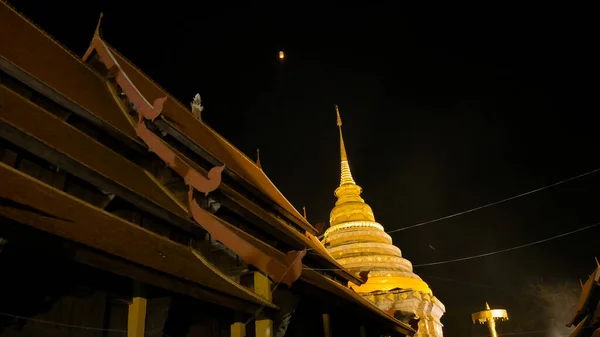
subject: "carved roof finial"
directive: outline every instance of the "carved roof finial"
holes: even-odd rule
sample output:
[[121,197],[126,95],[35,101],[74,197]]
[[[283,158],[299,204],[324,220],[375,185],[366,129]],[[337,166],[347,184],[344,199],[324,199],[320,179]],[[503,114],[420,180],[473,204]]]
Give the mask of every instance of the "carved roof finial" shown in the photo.
[[256,154],[257,158],[256,160],[256,164],[258,167],[258,168],[262,170],[262,167],[260,159],[260,150],[258,147],[256,150]]
[[94,35],[98,37],[100,37],[100,31],[101,23],[103,16],[103,12],[101,12],[98,20]]
[[201,96],[197,93],[194,97],[192,102],[191,103],[191,111],[194,116],[197,120],[201,121],[201,114],[204,108],[201,104]]
[[306,220],[307,218],[306,208],[304,205],[303,207],[303,215]]

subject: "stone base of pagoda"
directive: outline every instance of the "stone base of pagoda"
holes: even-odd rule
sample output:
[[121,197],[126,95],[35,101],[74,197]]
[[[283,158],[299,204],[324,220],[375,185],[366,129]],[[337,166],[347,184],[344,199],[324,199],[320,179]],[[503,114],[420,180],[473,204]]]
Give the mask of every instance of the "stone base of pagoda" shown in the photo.
[[435,297],[429,294],[417,291],[397,289],[396,290],[376,292],[360,294],[365,298],[372,302],[380,309],[387,312],[393,312],[396,318],[406,323],[410,323],[413,320],[418,320],[418,328],[415,337],[443,337],[443,326],[440,320],[445,311],[445,305]]

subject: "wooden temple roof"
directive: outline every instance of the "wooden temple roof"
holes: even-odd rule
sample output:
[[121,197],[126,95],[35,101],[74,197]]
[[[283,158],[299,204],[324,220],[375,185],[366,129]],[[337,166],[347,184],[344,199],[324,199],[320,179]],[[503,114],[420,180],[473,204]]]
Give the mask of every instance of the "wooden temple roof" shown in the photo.
[[[67,123],[63,122],[60,118],[49,113],[4,86],[0,84],[0,90],[3,96],[3,103],[6,108],[0,110],[0,120],[28,135],[37,142],[42,143],[46,146],[59,152],[78,164],[90,168],[103,178],[110,180],[162,207],[174,214],[181,217],[186,217],[186,213],[153,179],[149,173],[96,141]],[[45,156],[51,156],[48,150]]]
[[189,112],[189,108],[184,106],[125,58],[115,48],[109,48],[129,78],[140,91],[142,95],[152,102],[157,98],[168,97],[163,108],[163,114],[165,121],[201,147],[224,164],[236,174],[255,187],[282,208],[293,221],[312,234],[316,234],[316,230],[291,204],[275,186],[261,169],[255,163],[206,124],[199,121]]
[[165,273],[177,276],[182,279],[200,284],[247,301],[274,308],[274,305],[266,301],[248,289],[236,283],[220,272],[207,261],[192,253],[189,247],[183,246],[98,208],[94,207],[0,162],[0,175],[5,179],[0,186],[0,196],[32,208],[27,209],[5,206],[0,206],[0,214],[41,230],[67,238],[71,240]]
[[[136,136],[131,120],[126,116],[106,85],[105,80],[73,54],[13,10],[4,5],[0,9],[0,22],[7,24],[10,29],[3,29],[0,33],[0,65],[11,72],[13,76],[18,75],[33,77],[38,81],[27,83],[57,102],[95,121],[101,127],[113,132],[116,137],[123,141],[145,149]],[[253,186],[261,187],[265,194],[290,211],[288,215],[295,212],[293,218],[310,227],[302,226],[309,233],[314,234],[314,228],[295,210],[258,167],[238,150],[205,124],[199,122],[177,101],[119,54],[112,47],[111,50],[132,81],[142,93],[152,99],[158,97],[168,97],[163,110],[166,117],[164,123],[170,124],[173,129],[179,130],[194,143],[212,154],[228,168],[235,168],[235,173],[247,178]],[[318,251],[320,256],[331,269],[340,269],[334,272],[354,283],[362,281],[346,271],[326,252],[300,232],[292,228],[280,218],[267,215],[261,207],[246,204],[257,213],[263,213],[261,218],[266,218],[268,223],[279,231],[289,236],[300,245]],[[224,189],[224,193],[233,199],[240,200],[245,198],[231,189]]]
[[3,67],[7,67],[16,72],[23,72],[36,78],[40,82],[35,89],[48,95],[59,103],[88,116],[98,124],[112,128],[113,134],[125,141],[123,135],[142,147],[135,134],[133,129],[107,88],[105,81],[94,72],[76,56],[46,34],[10,8],[3,2],[0,8],[0,21],[5,28],[0,31],[0,61]]
[[[247,302],[274,308],[273,304],[267,302],[221,273],[208,262],[194,255],[190,249],[95,207],[0,163],[0,175],[9,182],[0,184],[0,196],[39,210],[44,214],[0,205],[0,215],[131,261],[140,265],[216,290]],[[201,228],[189,217],[189,210],[156,180],[150,173],[29,100],[20,93],[0,84],[0,123],[2,136],[31,152],[41,155],[47,161],[82,172],[87,180],[119,191],[119,196],[161,219],[193,232]],[[130,147],[146,153],[146,144],[136,135],[135,120],[125,112],[115,93],[100,74],[5,4],[0,4],[0,44],[0,69],[71,112],[83,117]],[[286,219],[303,229],[304,233],[227,184],[222,183],[219,189],[225,196],[291,239],[298,246],[312,249],[311,257],[348,281],[363,282],[336,262],[313,237],[316,231],[287,200],[257,165],[207,125],[199,121],[180,103],[112,48],[108,47],[127,76],[143,96],[150,101],[167,96],[159,123],[186,140],[190,146],[196,146],[226,168],[225,174],[257,190]],[[383,312],[353,291],[309,268],[304,268],[300,279],[375,315],[383,323],[402,333],[415,333],[410,327]],[[282,261],[285,253],[225,221],[219,221],[231,232],[269,256]],[[208,171],[166,143],[167,147],[195,171],[205,175]]]

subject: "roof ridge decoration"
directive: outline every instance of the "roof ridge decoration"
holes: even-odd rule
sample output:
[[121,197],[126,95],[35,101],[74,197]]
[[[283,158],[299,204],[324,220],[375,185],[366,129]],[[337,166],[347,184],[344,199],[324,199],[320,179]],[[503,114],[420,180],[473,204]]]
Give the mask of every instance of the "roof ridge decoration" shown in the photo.
[[145,118],[153,121],[161,114],[164,103],[167,99],[167,96],[155,99],[154,103],[151,105],[122,70],[117,61],[109,50],[109,49],[99,35],[94,35],[92,43],[84,56],[84,60],[90,55],[93,50],[96,50],[103,62],[107,67],[110,73],[114,76],[116,81],[121,87],[126,94],[135,105],[135,110]]
[[[48,33],[38,25],[31,20],[25,16],[13,6],[4,0],[0,0],[0,5],[4,6],[14,13],[24,21],[30,25],[44,36],[51,41],[57,46],[64,51],[71,57],[77,60],[80,60],[80,57]],[[85,62],[80,62],[85,66],[89,68],[89,65],[85,64]]]
[[[128,65],[139,72],[141,76],[150,82],[160,90],[165,93],[168,98],[175,104],[187,111],[190,109],[171,95],[166,90],[134,64],[103,40],[102,40],[110,52],[117,55],[129,64]],[[296,207],[284,196],[278,188],[262,170],[262,176],[279,195],[285,200],[285,204],[277,205],[289,213],[293,218],[298,220],[305,225],[314,229],[314,227],[304,219]],[[201,121],[200,122],[204,127],[223,143],[231,150],[240,155],[243,160],[252,165],[256,165],[255,161],[231,143],[207,124]],[[93,50],[92,45],[90,47],[82,59],[85,61],[91,54]],[[251,185],[260,189],[244,176],[238,172],[234,172]],[[261,191],[264,194],[269,197],[268,193]],[[285,209],[290,206],[291,210]]]
[[89,57],[94,50],[98,53],[100,59],[109,70],[126,95],[135,106],[138,116],[138,122],[136,128],[136,133],[147,145],[150,151],[158,155],[167,165],[184,178],[185,182],[189,187],[188,199],[189,205],[189,215],[216,239],[224,244],[242,258],[245,262],[253,265],[271,277],[274,281],[284,283],[289,286],[299,278],[302,272],[302,260],[307,250],[288,252],[281,260],[271,257],[230,230],[217,219],[198,205],[193,196],[193,191],[197,190],[206,194],[217,189],[221,182],[221,176],[224,166],[213,167],[205,177],[185,162],[159,138],[146,127],[146,119],[153,121],[161,114],[163,105],[167,98],[157,98],[152,106],[124,72],[116,59],[102,39],[99,34],[95,34],[91,44],[84,58]]
[[256,166],[260,169],[262,170],[262,167],[260,159],[260,150],[258,147],[256,150]]
[[191,104],[191,112],[194,117],[199,121],[202,121],[201,114],[204,109],[204,108],[201,103],[202,103],[200,94],[196,93]]
[[[161,90],[167,93],[167,97],[169,98],[178,105],[186,109],[187,109],[180,101],[176,99],[171,95],[161,86],[157,82],[152,79],[124,56],[116,50],[111,50],[110,46],[99,36],[98,36],[104,45],[106,46],[110,53],[115,53],[128,62],[130,66],[139,71],[142,75],[144,77],[159,88]],[[237,152],[242,155],[244,159],[254,164],[254,161],[223,137],[217,132],[204,122],[203,125],[216,135],[219,139],[223,141],[229,145]],[[85,61],[90,56],[94,49],[94,48],[91,44],[90,46],[82,58]],[[101,32],[101,19],[104,17],[102,12],[97,27],[97,32]],[[96,37],[96,34],[93,36]]]
[[101,37],[100,31],[101,23],[103,16],[103,12],[101,12],[99,16],[99,17],[96,28],[94,33],[94,37],[95,36]]

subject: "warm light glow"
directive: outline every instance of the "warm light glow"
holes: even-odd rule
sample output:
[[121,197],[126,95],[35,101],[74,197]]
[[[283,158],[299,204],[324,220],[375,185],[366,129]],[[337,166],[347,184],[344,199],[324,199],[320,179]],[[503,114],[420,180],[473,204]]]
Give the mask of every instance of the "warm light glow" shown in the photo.
[[378,223],[374,222],[362,221],[351,221],[353,222],[344,223],[332,226],[325,232],[324,237],[327,237],[332,233],[341,229],[345,229],[363,227],[370,227],[375,228],[382,231],[384,230],[383,226]]
[[285,56],[283,51],[279,51],[279,59],[282,59],[280,60],[284,59]]

